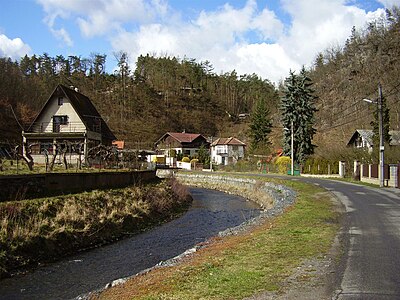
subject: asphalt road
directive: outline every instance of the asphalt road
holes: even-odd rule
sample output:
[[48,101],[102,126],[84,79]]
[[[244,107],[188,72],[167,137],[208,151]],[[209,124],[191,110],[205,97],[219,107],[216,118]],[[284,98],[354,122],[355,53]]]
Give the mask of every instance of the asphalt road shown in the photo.
[[341,200],[345,207],[346,211],[344,223],[342,241],[344,249],[343,265],[341,270],[336,274],[337,278],[336,290],[332,298],[336,300],[371,299],[400,299],[400,189],[374,188],[337,181],[303,177],[299,179],[319,185],[330,191]]

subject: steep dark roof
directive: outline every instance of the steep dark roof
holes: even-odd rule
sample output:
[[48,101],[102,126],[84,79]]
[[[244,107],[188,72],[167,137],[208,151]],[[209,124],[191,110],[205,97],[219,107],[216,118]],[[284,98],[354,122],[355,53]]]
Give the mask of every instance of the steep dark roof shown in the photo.
[[373,144],[373,130],[365,129],[357,129],[353,134],[349,141],[347,145],[353,145],[357,139],[361,136],[363,139],[363,140],[367,142],[371,145]]
[[93,128],[97,125],[100,119],[101,127],[101,131],[102,137],[112,141],[117,139],[103,119],[93,104],[88,97],[82,94],[77,91],[64,86],[60,84],[55,89],[32,124],[29,129],[30,130],[32,126],[45,110],[45,109],[49,104],[50,100],[55,96],[58,97],[63,96],[67,97],[70,101],[75,110],[84,123],[86,124],[87,128]]
[[[355,140],[360,136],[371,145],[373,145],[373,130],[365,129],[357,129],[352,136],[347,145],[351,145],[354,144]],[[400,144],[400,131],[392,130],[388,132],[391,137],[391,140],[390,145],[393,146],[399,146]]]

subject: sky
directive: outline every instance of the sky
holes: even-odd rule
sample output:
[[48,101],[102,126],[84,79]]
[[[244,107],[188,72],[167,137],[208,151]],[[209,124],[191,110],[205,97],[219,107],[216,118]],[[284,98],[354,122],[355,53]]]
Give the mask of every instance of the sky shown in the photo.
[[361,30],[366,24],[385,14],[385,8],[390,8],[394,5],[400,6],[400,0],[187,0],[0,0],[0,57],[11,57],[14,61],[25,55],[40,55],[47,52],[50,56],[62,55],[66,57],[72,55],[87,57],[94,53],[107,54],[107,72],[113,72],[117,62],[114,54],[123,51],[129,54],[130,63],[133,67],[139,55],[174,56],[181,58],[194,58],[198,62],[210,61],[216,74],[235,71],[240,75],[254,73],[272,82],[276,83],[288,76],[290,70],[299,71],[304,64],[307,68],[312,64],[317,54],[329,48],[341,46],[350,35],[353,26]]

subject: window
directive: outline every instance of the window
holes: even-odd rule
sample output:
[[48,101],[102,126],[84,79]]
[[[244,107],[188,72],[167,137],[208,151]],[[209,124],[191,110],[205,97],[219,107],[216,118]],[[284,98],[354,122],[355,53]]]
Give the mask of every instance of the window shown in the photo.
[[56,124],[64,125],[68,124],[68,116],[64,115],[65,116],[53,116],[53,123],[58,123]]
[[64,125],[68,124],[68,116],[64,115],[66,116],[53,116],[53,132],[60,132],[60,125]]
[[63,97],[58,97],[58,104],[59,106],[63,105]]

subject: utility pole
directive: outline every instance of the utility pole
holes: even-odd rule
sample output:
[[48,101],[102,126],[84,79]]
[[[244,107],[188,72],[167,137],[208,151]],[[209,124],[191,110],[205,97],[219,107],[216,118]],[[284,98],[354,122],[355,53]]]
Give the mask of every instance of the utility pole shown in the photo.
[[378,98],[377,100],[363,99],[365,102],[377,104],[378,115],[379,129],[379,155],[380,175],[379,180],[380,184],[380,188],[384,186],[384,146],[383,125],[383,120],[382,101],[383,103],[382,88],[380,83],[378,86]]
[[379,155],[380,167],[380,175],[381,173],[380,180],[380,187],[384,187],[384,146],[383,125],[383,120],[382,103],[383,99],[382,94],[382,88],[380,84],[378,86],[378,95],[379,93],[378,102],[378,107],[379,127],[379,139],[380,137],[379,149],[380,157]]
[[293,121],[291,121],[291,175],[294,176],[294,134]]
[[212,151],[213,137],[211,136],[210,152],[210,172],[214,171],[213,170],[212,165],[212,157],[213,159]]

